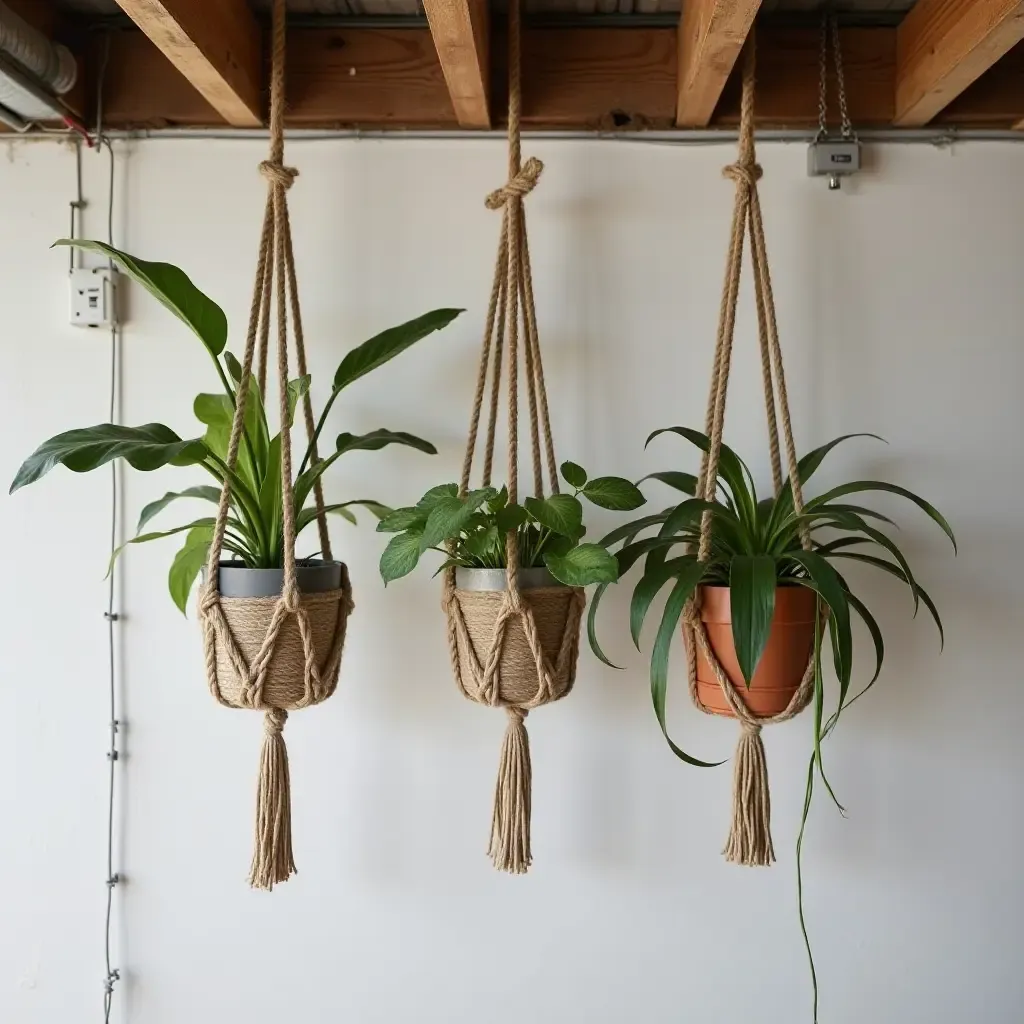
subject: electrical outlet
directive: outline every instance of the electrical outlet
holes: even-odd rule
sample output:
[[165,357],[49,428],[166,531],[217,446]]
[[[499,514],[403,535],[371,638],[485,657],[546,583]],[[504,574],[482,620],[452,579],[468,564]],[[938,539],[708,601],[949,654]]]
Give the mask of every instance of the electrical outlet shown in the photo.
[[119,278],[117,272],[107,267],[90,269],[76,268],[70,272],[70,322],[74,326],[111,328],[118,325],[118,296]]

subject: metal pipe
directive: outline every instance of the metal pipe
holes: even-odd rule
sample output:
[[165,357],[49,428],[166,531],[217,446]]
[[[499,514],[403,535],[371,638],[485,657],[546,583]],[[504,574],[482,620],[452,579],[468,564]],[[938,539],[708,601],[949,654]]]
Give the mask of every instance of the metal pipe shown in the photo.
[[0,49],[41,82],[59,95],[68,92],[73,86],[77,77],[77,64],[71,52],[63,45],[51,42],[41,33],[29,25],[4,3],[0,1]]

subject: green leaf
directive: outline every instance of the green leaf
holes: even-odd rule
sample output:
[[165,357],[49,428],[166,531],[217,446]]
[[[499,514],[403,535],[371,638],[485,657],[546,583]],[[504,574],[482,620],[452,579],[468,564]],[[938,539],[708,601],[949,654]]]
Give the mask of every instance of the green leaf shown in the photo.
[[862,480],[841,485],[805,503],[805,511],[811,511],[845,495],[867,491],[882,491],[896,494],[910,500],[925,512],[943,531],[950,540],[956,552],[957,548],[956,540],[950,525],[937,509],[919,496],[901,486],[880,481]]
[[587,482],[588,476],[586,471],[577,464],[570,461],[564,461],[560,468],[563,479],[571,486],[578,489],[584,487]]
[[684,555],[659,564],[649,569],[637,584],[632,595],[630,610],[630,631],[635,646],[640,649],[640,638],[644,621],[651,605],[662,588],[670,579],[682,579],[684,574],[693,573],[699,582],[705,568],[693,555]]
[[831,610],[830,620],[834,625],[833,641],[836,671],[844,697],[850,681],[852,669],[852,633],[846,591],[837,572],[823,556],[811,551],[799,551],[788,555],[806,569],[818,592]]
[[607,547],[621,540],[631,543],[637,534],[650,527],[663,524],[674,509],[669,508],[656,515],[646,516],[616,528],[602,538],[600,542],[603,546]]
[[588,543],[576,546],[561,556],[549,553],[544,555],[544,562],[551,574],[561,583],[574,587],[585,587],[595,583],[612,583],[618,579],[618,566],[615,557],[598,544]]
[[490,513],[496,514],[505,509],[508,504],[508,493],[507,486],[503,486],[493,498],[487,502],[487,508]]
[[884,639],[879,626],[872,614],[860,599],[847,588],[847,600],[864,622],[872,639],[875,648],[876,658],[876,669],[871,680],[872,685],[878,678],[884,661]]
[[666,719],[666,703],[669,654],[672,641],[679,626],[684,606],[692,595],[697,583],[695,572],[685,574],[678,579],[668,598],[651,656],[651,685],[652,701],[659,724],[670,748],[677,757],[692,765],[699,767],[714,767],[723,762],[711,763],[696,759],[677,746],[668,734]]
[[362,435],[347,433],[339,434],[336,441],[336,450],[338,454],[359,450],[378,450],[392,444],[408,446],[429,454],[438,454],[433,444],[407,432],[396,432],[381,428]]
[[241,382],[242,374],[242,367],[232,352],[226,349],[223,353],[223,358],[228,370],[229,375],[234,384],[237,385]]
[[527,512],[542,526],[557,534],[574,538],[581,535],[582,521],[582,506],[578,499],[570,495],[556,494],[543,499],[532,497],[527,498],[524,503]]
[[168,574],[168,587],[175,604],[183,614],[186,614],[187,601],[197,576],[207,561],[215,527],[211,526],[197,526],[190,531],[183,546],[175,556]]
[[598,640],[596,629],[596,616],[599,605],[609,585],[605,583],[599,585],[594,592],[588,614],[587,625],[588,640],[594,654],[601,662],[610,667],[621,670],[621,667],[613,664],[604,653]]
[[495,518],[495,524],[501,533],[507,533],[517,529],[527,522],[528,516],[525,508],[518,504],[506,505],[497,512]]
[[936,605],[926,590],[918,584],[912,583],[900,566],[891,563],[880,557],[856,552],[834,551],[830,556],[850,559],[872,566],[888,573],[915,589],[921,601],[928,609],[935,623],[940,635],[940,647],[944,647],[944,629]]
[[289,426],[293,426],[295,411],[298,404],[309,391],[311,383],[311,375],[307,374],[297,379],[289,381],[287,385]]
[[470,518],[483,503],[493,497],[496,493],[494,488],[489,487],[472,491],[463,498],[447,496],[438,501],[429,513],[425,527],[420,538],[421,552],[455,537],[463,530]]
[[609,476],[591,479],[581,491],[591,502],[603,508],[613,510],[632,511],[646,503],[646,498],[636,485],[623,478]]
[[212,485],[200,485],[191,487],[179,492],[168,492],[161,498],[146,505],[141,512],[136,531],[140,534],[148,522],[174,501],[184,498],[196,498],[219,504],[221,489]]
[[673,471],[651,473],[637,481],[638,485],[650,479],[655,479],[691,496],[696,496],[697,479],[696,475],[684,472]]
[[39,479],[60,463],[77,473],[90,471],[118,458],[125,458],[134,469],[150,472],[165,465],[185,466],[203,462],[207,455],[207,448],[201,439],[182,440],[173,430],[161,424],[152,423],[139,427],[130,427],[113,424],[104,424],[68,431],[46,441],[22,464],[10,488],[10,494]]
[[417,508],[421,509],[429,513],[438,502],[446,497],[453,497],[458,496],[459,488],[455,482],[436,486],[427,491],[417,504]]
[[258,498],[261,524],[274,549],[270,554],[270,559],[274,564],[279,564],[279,556],[283,559],[283,551],[277,547],[283,544],[283,502],[281,468],[281,437],[278,433],[269,443],[266,467],[259,489]]
[[426,523],[428,513],[423,509],[416,507],[406,507],[395,510],[383,518],[377,525],[377,532],[390,533],[403,532],[410,529],[417,529],[422,530]]
[[169,530],[139,534],[118,546],[111,554],[108,566],[107,575],[108,577],[118,557],[128,546],[137,544],[146,543],[182,533],[194,529],[213,527],[216,521],[211,517],[204,518]]
[[409,574],[417,564],[421,553],[420,544],[420,535],[414,532],[405,532],[394,535],[380,558],[380,572],[385,584]]
[[733,639],[740,668],[748,688],[769,637],[774,611],[777,582],[775,558],[767,555],[733,556],[730,568],[730,599]]
[[349,352],[343,359],[336,372],[333,385],[335,391],[339,391],[390,360],[426,336],[445,327],[464,311],[460,309],[437,309],[398,326],[390,328],[370,339]]
[[222,309],[194,285],[184,272],[171,264],[144,261],[98,241],[75,239],[60,239],[54,246],[70,246],[100,254],[114,261],[126,275],[140,284],[196,334],[213,357],[218,357],[226,345],[228,330],[227,319]]

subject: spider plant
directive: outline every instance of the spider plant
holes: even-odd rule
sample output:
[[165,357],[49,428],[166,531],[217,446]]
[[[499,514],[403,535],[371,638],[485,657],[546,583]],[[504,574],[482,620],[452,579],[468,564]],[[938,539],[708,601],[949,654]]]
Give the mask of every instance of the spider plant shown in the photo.
[[[185,533],[185,541],[172,562],[167,582],[172,598],[182,613],[199,570],[205,564],[214,529],[213,515],[157,532],[144,532],[151,521],[170,505],[184,498],[218,504],[223,486],[228,486],[230,508],[224,548],[248,568],[280,568],[284,555],[281,474],[281,433],[271,434],[262,393],[251,375],[241,443],[235,468],[228,467],[228,448],[242,370],[238,360],[227,348],[228,325],[224,312],[176,266],[144,261],[97,241],[60,240],[57,245],[73,245],[106,256],[154,296],[198,336],[212,360],[222,391],[200,394],[194,399],[193,412],[206,432],[186,440],[160,422],[134,427],[108,423],[67,431],[45,441],[21,466],[10,488],[11,493],[45,475],[59,463],[78,473],[91,471],[115,459],[123,459],[136,470],[153,471],[165,466],[199,466],[216,482],[168,492],[143,508],[131,545]],[[316,520],[316,508],[309,502],[316,483],[341,456],[352,451],[374,451],[396,443],[435,455],[434,445],[412,434],[382,428],[358,435],[346,432],[337,436],[333,451],[314,464],[311,458],[334,404],[344,389],[430,334],[448,325],[462,310],[440,308],[375,336],[347,353],[336,370],[329,396],[302,457],[293,485],[297,535]],[[326,504],[326,511],[356,523],[352,506],[363,506],[380,519],[391,510],[370,498]],[[298,404],[310,389],[311,377],[307,375],[287,383],[289,425]],[[120,546],[111,557],[112,564],[126,545]]]
[[[669,589],[650,658],[650,681],[654,710],[670,747],[679,758],[700,767],[713,766],[684,752],[668,735],[665,714],[670,649],[686,605],[700,585],[729,586],[733,640],[744,681],[749,686],[771,630],[777,586],[803,586],[814,592],[826,621],[839,690],[836,708],[826,718],[822,663],[823,629],[815,630],[812,751],[797,849],[801,927],[803,916],[800,852],[816,774],[842,811],[824,772],[820,743],[835,727],[843,711],[878,679],[884,659],[884,638],[879,624],[839,568],[844,563],[864,565],[898,579],[908,588],[915,613],[924,604],[943,640],[943,626],[934,601],[918,581],[901,549],[877,524],[896,526],[890,518],[850,499],[868,492],[888,492],[912,502],[940,527],[957,550],[951,526],[934,506],[904,487],[879,480],[854,480],[805,499],[802,511],[797,511],[788,479],[774,497],[759,498],[748,466],[729,446],[722,446],[714,501],[696,498],[697,476],[676,469],[652,474],[639,482],[655,479],[688,496],[677,504],[619,527],[603,539],[602,545],[621,544],[618,556],[620,578],[642,559],[643,572],[632,593],[629,618],[631,636],[639,650],[644,623],[658,594]],[[852,616],[862,619],[874,645],[875,665],[872,679],[856,697],[849,697],[853,668]],[[877,435],[844,435],[806,454],[797,465],[802,490],[830,452],[849,438]],[[654,431],[646,443],[663,434],[676,434],[706,453],[711,446],[706,434],[678,425]],[[588,637],[596,656],[611,666],[597,638],[596,617],[607,583],[597,588],[588,618]],[[703,516],[711,518],[711,545],[707,558],[699,561],[697,553]],[[815,979],[815,1016],[817,1020],[817,988]]]

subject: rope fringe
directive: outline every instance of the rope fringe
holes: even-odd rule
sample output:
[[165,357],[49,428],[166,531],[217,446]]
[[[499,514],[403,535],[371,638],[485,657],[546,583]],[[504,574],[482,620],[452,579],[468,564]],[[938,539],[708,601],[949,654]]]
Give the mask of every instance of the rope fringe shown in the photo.
[[528,711],[514,707],[507,707],[508,722],[501,750],[494,799],[491,840],[488,852],[496,869],[513,874],[525,874],[532,863],[530,831],[532,774],[529,740],[524,721]]
[[289,713],[283,710],[269,709],[264,716],[265,735],[260,758],[257,794],[257,806],[254,851],[249,878],[250,885],[254,888],[271,891],[274,885],[286,881],[297,870],[294,862],[291,835],[291,809],[288,755],[282,732]]

